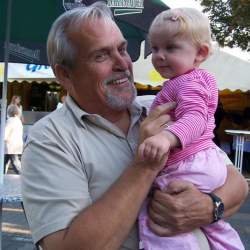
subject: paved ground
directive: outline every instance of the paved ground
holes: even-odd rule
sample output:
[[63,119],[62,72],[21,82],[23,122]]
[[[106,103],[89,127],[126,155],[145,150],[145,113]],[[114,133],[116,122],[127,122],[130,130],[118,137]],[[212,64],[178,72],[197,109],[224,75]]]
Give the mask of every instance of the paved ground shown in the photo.
[[250,193],[247,200],[240,209],[238,213],[237,213],[228,220],[231,224],[237,231],[240,235],[242,241],[244,245],[246,250],[250,250]]
[[[20,204],[5,204],[3,211],[3,233],[2,250],[33,250],[34,248],[27,223],[21,206]],[[245,246],[246,250],[250,250],[250,193],[245,204],[241,208],[239,212],[233,216],[230,220],[231,223],[234,227],[240,234],[242,240]]]
[[2,243],[2,250],[31,250],[33,249],[33,245],[28,225],[21,206],[19,203],[15,204],[10,204],[6,203],[3,207],[3,223],[2,228],[3,232]]

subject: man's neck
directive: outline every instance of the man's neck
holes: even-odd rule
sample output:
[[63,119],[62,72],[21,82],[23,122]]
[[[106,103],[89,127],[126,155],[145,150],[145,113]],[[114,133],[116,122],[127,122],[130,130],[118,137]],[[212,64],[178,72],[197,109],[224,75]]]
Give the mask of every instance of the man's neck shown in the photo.
[[127,134],[129,129],[130,123],[130,114],[128,110],[127,110],[123,112],[119,115],[119,119],[117,116],[116,119],[117,120],[110,121],[121,130],[123,131],[126,136]]
[[123,111],[115,111],[111,113],[110,111],[104,114],[99,113],[99,115],[100,115],[107,120],[112,123],[122,131],[123,131],[126,136],[127,134],[129,129],[130,123],[130,113],[128,109],[127,109]]
[[128,109],[121,111],[111,110],[110,108],[106,108],[106,110],[103,105],[98,106],[93,104],[93,103],[88,102],[81,105],[78,104],[83,110],[89,113],[96,114],[100,115],[101,116],[107,120],[112,123],[125,133],[127,135],[129,129],[130,123],[130,114]]

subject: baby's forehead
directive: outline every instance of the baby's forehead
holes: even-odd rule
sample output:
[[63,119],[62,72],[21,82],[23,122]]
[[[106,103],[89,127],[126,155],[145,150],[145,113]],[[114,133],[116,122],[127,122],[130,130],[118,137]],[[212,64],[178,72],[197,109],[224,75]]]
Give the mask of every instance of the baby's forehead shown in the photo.
[[165,41],[166,42],[177,42],[181,40],[183,41],[183,40],[188,42],[192,41],[192,36],[187,32],[179,32],[176,30],[170,30],[163,26],[161,28],[160,26],[156,28],[151,30],[151,31],[149,34],[149,40],[152,41],[156,41],[157,39],[161,39]]
[[158,22],[151,25],[149,32],[149,36],[151,36],[155,34],[156,33],[161,33],[165,34],[169,37],[183,36],[181,35],[186,34],[188,32],[181,28],[180,24],[178,22],[174,22],[174,23],[169,20],[164,20],[166,21]]

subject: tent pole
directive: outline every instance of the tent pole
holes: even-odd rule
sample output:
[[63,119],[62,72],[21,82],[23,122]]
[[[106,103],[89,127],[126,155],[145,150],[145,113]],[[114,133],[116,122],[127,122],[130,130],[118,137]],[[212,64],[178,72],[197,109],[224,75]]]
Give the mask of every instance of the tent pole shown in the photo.
[[10,36],[11,18],[11,14],[12,0],[8,0],[7,14],[6,23],[6,34],[5,38],[4,59],[4,78],[2,87],[2,91],[1,112],[1,119],[0,148],[0,184],[3,184],[4,166],[4,137],[5,129],[6,117],[7,97],[8,74],[8,70],[9,52]]

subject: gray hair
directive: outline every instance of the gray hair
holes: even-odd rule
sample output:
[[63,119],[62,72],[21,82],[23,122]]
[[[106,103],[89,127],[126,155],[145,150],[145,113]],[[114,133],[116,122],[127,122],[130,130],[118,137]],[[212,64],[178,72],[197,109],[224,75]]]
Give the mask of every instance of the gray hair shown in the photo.
[[20,114],[20,110],[18,106],[16,105],[13,104],[9,105],[9,106],[7,110],[7,114],[9,118],[10,117],[19,116]]
[[77,31],[82,23],[85,21],[90,20],[102,19],[106,22],[113,21],[112,13],[108,6],[103,2],[97,2],[89,6],[75,8],[64,13],[56,19],[51,28],[48,36],[47,45],[47,55],[49,63],[54,71],[55,64],[59,64],[70,68],[74,68],[77,52],[75,46],[73,45],[68,36],[69,31]]

